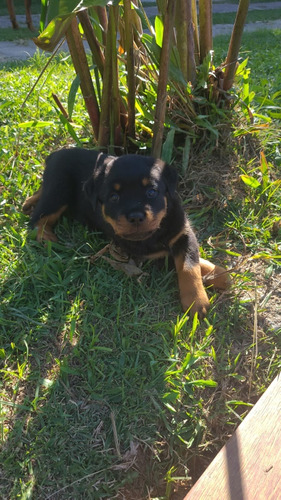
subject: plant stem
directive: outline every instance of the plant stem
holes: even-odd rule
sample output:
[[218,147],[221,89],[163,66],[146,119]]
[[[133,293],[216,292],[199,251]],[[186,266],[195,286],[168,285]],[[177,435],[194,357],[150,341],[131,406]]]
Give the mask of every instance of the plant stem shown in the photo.
[[96,6],[98,7],[93,7],[96,9],[102,30],[102,35],[104,46],[106,43],[106,39],[108,27],[108,19],[106,7]]
[[120,145],[121,140],[120,135],[120,101],[118,83],[117,52],[116,43],[116,17],[118,13],[118,7],[110,6],[109,9],[108,28],[105,52],[105,63],[103,81],[103,86],[101,108],[100,130],[99,131],[98,142],[100,147],[106,147],[111,143],[115,142],[115,145]]
[[235,75],[238,56],[240,48],[243,31],[247,16],[250,0],[240,0],[232,33],[225,65],[226,66],[224,80],[224,90],[227,91],[232,87]]
[[99,43],[95,35],[87,10],[83,10],[78,13],[78,17],[84,31],[85,35],[93,56],[94,61],[96,64],[102,76],[103,75],[104,65],[104,56]]
[[87,110],[89,115],[95,138],[96,139],[98,138],[99,128],[99,109],[95,92],[90,73],[84,47],[78,27],[77,20],[75,16],[72,20],[70,25],[66,32],[66,38],[73,63],[76,72],[79,76],[80,80],[80,85]]
[[127,96],[128,108],[128,133],[130,137],[135,138],[135,74],[134,53],[134,49],[133,28],[131,15],[132,13],[131,4],[131,0],[124,0],[124,9],[125,31],[125,48],[127,60],[126,62],[127,72],[128,98]]
[[176,5],[176,21],[177,45],[183,74],[186,81],[191,81],[193,85],[196,83],[196,68],[194,50],[194,27],[192,15],[192,0],[177,0]]
[[199,0],[199,17],[200,39],[200,62],[202,63],[204,59],[208,54],[211,49],[212,51],[212,0]]
[[198,22],[197,13],[197,9],[196,0],[192,0],[192,18],[194,29],[194,55],[196,63],[197,66],[199,63],[199,52],[200,54],[199,37]]
[[167,88],[171,42],[171,38],[174,22],[175,1],[171,0],[168,0],[166,13],[164,19],[164,25],[163,42],[161,51],[159,71],[158,89],[153,131],[152,151],[153,157],[160,157],[161,155],[165,116],[166,112]]

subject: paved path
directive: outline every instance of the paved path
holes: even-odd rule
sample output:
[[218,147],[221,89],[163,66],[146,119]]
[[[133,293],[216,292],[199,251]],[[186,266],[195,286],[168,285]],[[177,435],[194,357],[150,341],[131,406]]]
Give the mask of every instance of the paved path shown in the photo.
[[[37,48],[36,47],[32,40],[22,40],[24,39],[11,42],[0,42],[0,63],[12,60],[24,60],[34,55]],[[281,1],[275,2],[250,3],[249,10],[280,9],[280,20],[261,22],[247,23],[244,29],[247,32],[252,32],[261,29],[281,29]],[[232,4],[228,4],[222,0],[213,0],[213,12],[218,13],[235,12],[237,9],[237,5]],[[234,24],[221,24],[213,26],[213,36],[221,34],[230,34]],[[8,16],[0,16],[0,29],[10,27],[11,24]],[[154,17],[157,13],[157,7],[147,7],[146,11],[149,17]],[[26,25],[24,15],[18,15],[17,20],[20,27],[25,27]],[[32,15],[34,25],[39,25],[40,15]],[[67,46],[63,45],[62,50],[67,50]]]
[[[213,0],[212,8],[214,13],[228,13],[237,11],[237,5],[233,4],[228,4],[227,2],[223,2],[223,0]],[[263,10],[276,9],[280,9],[280,19],[281,17],[281,0],[276,2],[270,2],[254,3],[250,2],[249,6],[249,10]],[[144,9],[149,17],[154,17],[157,13],[157,7],[148,7]],[[146,2],[143,2],[144,7]]]

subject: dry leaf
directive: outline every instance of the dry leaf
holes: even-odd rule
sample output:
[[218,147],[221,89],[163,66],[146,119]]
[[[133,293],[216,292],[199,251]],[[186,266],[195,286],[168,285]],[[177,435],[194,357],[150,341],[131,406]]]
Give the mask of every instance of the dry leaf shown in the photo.
[[142,270],[138,267],[136,265],[132,259],[129,260],[129,262],[124,262],[116,261],[105,256],[101,257],[108,262],[113,268],[117,270],[121,270],[128,276],[138,276],[142,274]]
[[110,244],[108,244],[104,247],[94,255],[90,257],[90,262],[93,263],[99,258],[102,256],[109,250]]

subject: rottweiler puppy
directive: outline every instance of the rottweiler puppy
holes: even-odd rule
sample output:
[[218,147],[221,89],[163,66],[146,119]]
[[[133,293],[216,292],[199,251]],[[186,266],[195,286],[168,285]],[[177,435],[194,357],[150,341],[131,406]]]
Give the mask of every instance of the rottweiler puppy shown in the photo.
[[23,212],[31,214],[31,227],[37,227],[37,241],[58,241],[52,228],[66,210],[76,219],[90,228],[100,230],[128,255],[139,260],[171,256],[174,260],[178,278],[181,302],[184,311],[190,309],[192,316],[196,311],[202,317],[206,314],[209,304],[209,300],[203,285],[202,276],[207,284],[222,289],[227,288],[228,278],[225,270],[199,258],[198,242],[182,207],[176,191],[177,183],[177,174],[175,169],[161,160],[137,155],[127,155],[120,157],[109,156],[96,151],[77,148],[66,148],[53,153],[47,158],[42,187],[24,203]]

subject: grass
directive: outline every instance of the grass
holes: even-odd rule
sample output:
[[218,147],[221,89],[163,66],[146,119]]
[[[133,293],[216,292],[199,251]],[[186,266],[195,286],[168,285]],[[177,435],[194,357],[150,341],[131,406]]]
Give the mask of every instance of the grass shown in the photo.
[[[273,20],[280,19],[281,15],[279,9],[267,9],[263,10],[249,10],[247,18],[247,23],[252,22],[263,22]],[[17,30],[14,30],[10,27],[1,29],[0,34],[0,41],[11,41],[21,39],[29,39],[39,34],[37,33],[32,33],[27,28],[23,27]],[[213,14],[213,24],[233,24],[236,16],[236,12],[231,12],[229,13]],[[22,1],[18,0],[14,2],[16,14],[25,14],[24,6]],[[40,8],[41,4],[40,0],[32,1],[32,14],[40,14]],[[156,1],[143,1],[143,6],[148,7],[156,5]],[[7,8],[3,6],[0,9],[0,16],[7,15]],[[238,0],[232,0],[227,3],[238,5]],[[264,0],[258,0],[254,3],[260,3]]]
[[[24,26],[21,22],[19,29],[13,29],[11,23],[7,21],[7,27],[2,27],[0,31],[0,41],[6,41],[23,40],[30,39],[36,36],[38,36],[39,32],[31,32],[26,26],[24,20]],[[14,0],[13,2],[16,16],[23,15],[25,16],[25,8],[23,0]],[[41,0],[32,0],[31,11],[32,16],[41,13]],[[7,7],[6,2],[2,2],[0,8],[0,16],[8,16],[8,11]],[[34,22],[34,17],[33,21],[35,29],[39,28]]]
[[[280,9],[267,9],[265,10],[249,10],[246,21],[246,24],[256,22],[263,22],[281,19],[281,14]],[[236,12],[231,12],[227,13],[213,13],[213,24],[234,24],[235,19],[236,15]]]
[[[156,5],[156,0],[152,1],[148,0],[144,0],[142,1],[143,5],[147,5],[151,6]],[[238,6],[239,2],[239,0],[228,0],[227,4],[233,4]],[[255,0],[254,4],[259,3],[265,3],[265,0]],[[273,0],[273,2],[280,1],[278,0]],[[216,3],[220,3],[218,2],[213,2]]]
[[[228,0],[227,4],[233,4],[238,6],[239,2],[239,0]],[[263,0],[256,0],[252,3],[256,4],[261,3],[265,3],[265,1]],[[273,3],[278,1],[280,0],[273,0]]]
[[[180,498],[214,455],[277,373],[280,366],[280,317],[274,315],[277,311],[280,268],[280,192],[274,183],[280,176],[280,123],[271,114],[280,110],[280,95],[275,96],[280,80],[279,61],[280,32],[265,32],[263,38],[256,34],[244,34],[242,52],[248,56],[252,70],[251,87],[255,89],[255,104],[269,120],[264,132],[258,134],[246,124],[235,127],[239,140],[229,140],[208,158],[206,152],[196,159],[196,170],[190,167],[182,195],[200,239],[203,255],[235,267],[233,290],[219,296],[210,291],[212,306],[206,321],[191,320],[181,313],[174,270],[147,262],[139,279],[132,278],[114,269],[102,258],[91,259],[106,244],[103,237],[65,219],[56,228],[61,243],[43,246],[36,243],[21,209],[22,200],[39,186],[43,161],[49,151],[72,142],[52,103],[51,93],[55,91],[64,105],[74,75],[69,56],[63,56],[53,61],[44,79],[22,108],[22,104],[46,59],[37,55],[27,62],[2,66],[2,83],[0,91],[1,127],[1,261],[0,356],[1,360],[0,405],[0,435],[2,440],[0,495],[2,499],[45,498],[168,498],[177,491]],[[92,147],[90,127],[79,94],[73,116],[73,127],[86,147]],[[221,37],[216,40],[216,52],[223,55],[227,38]],[[260,147],[266,152],[267,164],[260,164]],[[245,184],[239,174],[247,175],[251,183]]]
[[36,32],[32,32],[27,28],[22,27],[16,30],[13,29],[9,27],[10,28],[5,28],[1,29],[0,41],[6,42],[10,41],[21,40],[30,40],[34,37],[38,36],[40,31]]
[[[24,2],[21,1],[23,0],[13,0],[14,7],[16,15],[25,15],[25,9]],[[39,14],[41,11],[41,0],[32,0],[31,9],[32,14]],[[8,11],[7,7],[6,2],[2,2],[0,8],[0,16],[6,16],[8,15]]]

